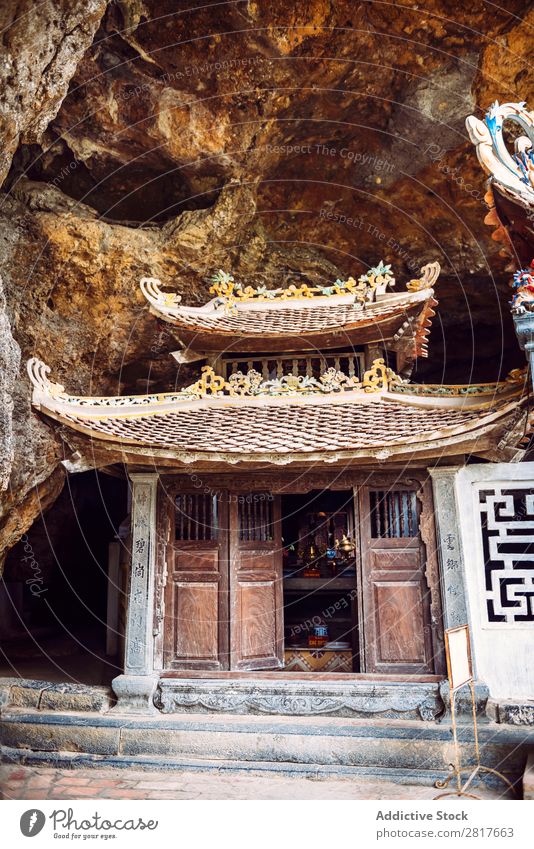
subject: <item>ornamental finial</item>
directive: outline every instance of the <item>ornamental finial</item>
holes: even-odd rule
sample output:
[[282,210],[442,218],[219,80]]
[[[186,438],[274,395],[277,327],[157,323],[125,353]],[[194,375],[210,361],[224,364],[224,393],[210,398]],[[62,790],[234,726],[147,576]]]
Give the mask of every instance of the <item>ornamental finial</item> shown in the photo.
[[[466,119],[466,125],[471,141],[476,147],[477,156],[483,168],[497,184],[530,203],[534,202],[534,113],[527,110],[525,102],[500,104],[496,101],[490,108],[482,121],[472,115]],[[516,124],[524,131],[524,135],[514,141],[514,154],[510,153],[503,137],[503,127],[506,121]]]
[[171,309],[177,306],[181,302],[182,297],[176,293],[166,293],[161,290],[161,282],[158,278],[148,277],[143,277],[140,281],[140,288],[145,298],[154,306],[158,308]]
[[51,382],[48,376],[51,370],[49,366],[39,359],[35,357],[28,359],[27,366],[27,373],[35,391],[56,398],[60,397],[65,395],[65,391],[64,386],[58,383]]
[[370,368],[364,373],[362,381],[362,386],[365,392],[375,392],[383,390],[388,390],[396,386],[404,383],[401,377],[394,372],[391,368],[386,365],[384,358],[376,358],[373,362]]
[[420,270],[422,277],[410,280],[407,284],[407,289],[410,291],[419,291],[430,288],[433,288],[438,278],[441,271],[441,267],[439,262],[435,261],[423,266]]

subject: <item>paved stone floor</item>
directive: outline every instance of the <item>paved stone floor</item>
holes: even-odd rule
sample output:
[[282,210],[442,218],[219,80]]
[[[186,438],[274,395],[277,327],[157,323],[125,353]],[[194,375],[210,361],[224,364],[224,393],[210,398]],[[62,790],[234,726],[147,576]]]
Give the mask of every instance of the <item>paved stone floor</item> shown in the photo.
[[[136,771],[128,769],[76,769],[34,768],[3,764],[0,768],[0,797],[7,800],[46,799],[74,800],[91,798],[120,800],[125,799],[231,799],[235,800],[258,799],[266,800],[293,799],[349,800],[354,799],[430,799],[438,793],[434,788],[420,785],[401,785],[389,782],[343,777],[309,778],[278,775],[240,774],[191,771],[169,772]],[[499,793],[482,791],[483,798],[497,798]]]

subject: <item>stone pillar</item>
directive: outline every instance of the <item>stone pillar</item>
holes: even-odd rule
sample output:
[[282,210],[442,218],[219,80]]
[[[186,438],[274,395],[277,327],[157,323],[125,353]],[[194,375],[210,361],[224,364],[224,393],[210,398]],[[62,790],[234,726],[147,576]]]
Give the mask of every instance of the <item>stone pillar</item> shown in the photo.
[[153,634],[156,532],[156,500],[158,477],[156,473],[131,473],[132,489],[131,550],[131,566],[125,641],[125,673],[113,679],[112,686],[117,698],[117,706],[112,710],[122,713],[158,713],[152,702],[159,675],[154,671],[153,652]]
[[[470,623],[468,605],[466,579],[459,510],[456,492],[456,477],[462,467],[439,467],[429,470],[432,480],[435,515],[436,540],[440,570],[440,577],[443,611],[443,622],[446,629]],[[483,681],[475,680],[475,694],[477,715],[481,716],[485,714],[490,690]],[[457,698],[456,706],[457,716],[464,715],[470,718],[472,709],[469,694],[461,690]],[[440,685],[440,692],[447,712],[450,707],[449,680],[444,680]]]
[[440,577],[442,596],[444,628],[450,628],[468,623],[463,555],[460,532],[460,523],[455,491],[455,479],[460,467],[439,467],[429,470],[432,480],[436,527],[436,535],[438,555],[440,566]]
[[525,353],[530,368],[531,378],[534,387],[534,312],[526,312],[522,314],[514,314],[513,316],[516,333],[520,347]]

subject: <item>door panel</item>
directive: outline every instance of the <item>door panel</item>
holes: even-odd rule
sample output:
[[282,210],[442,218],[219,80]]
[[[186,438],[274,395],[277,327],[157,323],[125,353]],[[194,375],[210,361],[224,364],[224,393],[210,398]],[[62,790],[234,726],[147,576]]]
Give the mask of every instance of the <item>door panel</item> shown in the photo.
[[183,571],[187,572],[212,573],[218,574],[219,570],[219,546],[213,546],[205,549],[201,543],[195,544],[176,543],[181,546],[175,548],[174,567],[174,571],[179,573]]
[[[374,583],[375,611],[379,611],[377,626],[380,660],[386,662],[397,663],[401,660],[406,663],[425,664],[424,625],[420,600],[420,588],[418,582],[394,582],[384,581]],[[412,611],[409,619],[404,615],[407,610]]]
[[430,595],[425,576],[424,548],[419,533],[418,503],[415,489],[397,486],[391,489],[378,489],[371,487],[360,487],[361,572],[366,672],[416,673],[433,671],[430,620]]
[[176,497],[172,513],[172,540],[166,592],[166,606],[164,652],[164,668],[169,669],[196,669],[217,670],[228,669],[228,545],[226,499],[209,494],[181,493]]
[[383,546],[375,548],[370,547],[368,552],[372,571],[377,570],[384,572],[411,571],[418,571],[420,563],[420,554],[419,549],[395,547],[391,550]]
[[176,628],[175,655],[176,660],[191,660],[196,659],[215,663],[219,661],[218,644],[218,586],[216,582],[185,582],[175,581],[175,617],[180,626]]
[[249,670],[279,668],[283,666],[283,608],[280,498],[267,493],[250,493],[238,497],[230,507],[231,540],[230,563],[230,642],[231,670]]
[[239,622],[248,624],[243,629],[241,647],[241,657],[244,662],[268,660],[277,654],[276,635],[276,600],[273,581],[261,582],[257,581],[249,582],[240,578],[240,601]]

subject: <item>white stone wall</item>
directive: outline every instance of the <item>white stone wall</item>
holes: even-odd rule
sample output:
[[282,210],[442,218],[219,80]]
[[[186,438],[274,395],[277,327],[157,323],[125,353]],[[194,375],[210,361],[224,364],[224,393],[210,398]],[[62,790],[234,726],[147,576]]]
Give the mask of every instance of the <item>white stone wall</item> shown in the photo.
[[[456,472],[455,485],[463,554],[468,616],[472,635],[472,648],[477,678],[489,686],[491,697],[498,699],[534,700],[534,463],[512,464],[478,464],[467,466]],[[525,550],[530,544],[533,551]]]

